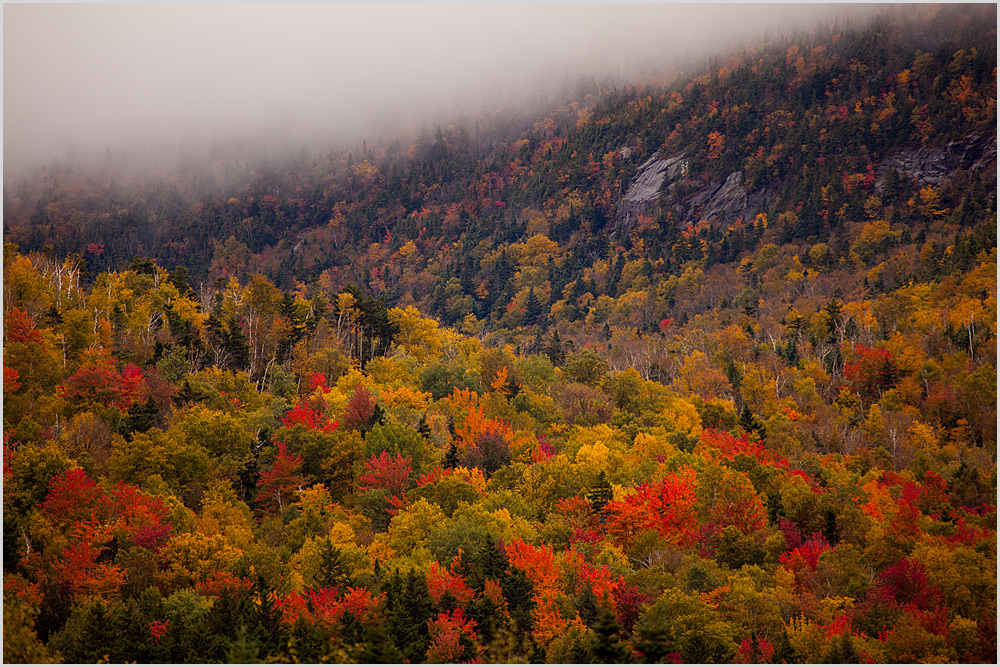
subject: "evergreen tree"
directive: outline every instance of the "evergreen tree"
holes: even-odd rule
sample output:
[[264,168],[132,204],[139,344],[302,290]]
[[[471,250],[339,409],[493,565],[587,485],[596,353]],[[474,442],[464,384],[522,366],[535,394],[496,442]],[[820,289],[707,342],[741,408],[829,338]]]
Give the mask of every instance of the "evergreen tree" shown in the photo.
[[613,490],[608,480],[605,472],[602,470],[594,487],[588,492],[587,497],[595,513],[600,513],[604,508],[613,498]]
[[525,325],[533,325],[537,323],[542,314],[542,309],[541,304],[532,285],[529,290],[526,300],[525,307]]
[[341,549],[335,545],[329,537],[325,537],[321,542],[320,553],[320,560],[315,578],[315,584],[317,588],[321,588],[333,586],[339,586],[342,593],[351,583],[351,577]]
[[599,663],[608,664],[620,664],[632,662],[632,652],[624,638],[622,629],[608,600],[604,600],[600,606],[598,616],[592,627],[596,635],[593,641],[591,649],[594,660]]
[[745,404],[740,414],[738,423],[741,428],[749,434],[756,435],[757,439],[762,440],[766,437],[766,428],[754,413]]
[[130,406],[128,413],[124,422],[124,429],[126,435],[135,432],[143,433],[147,431],[155,425],[159,410],[152,396],[148,396],[146,403],[136,403]]
[[861,664],[861,658],[854,645],[853,641],[849,632],[846,632],[838,638],[834,640],[825,658],[824,662],[831,664]]
[[558,330],[554,330],[550,343],[546,347],[544,352],[554,366],[559,367],[565,362],[565,353],[562,346],[562,343],[559,337]]
[[581,619],[588,627],[592,627],[597,620],[599,614],[597,598],[593,591],[592,587],[585,582],[580,588],[574,600],[576,609]]

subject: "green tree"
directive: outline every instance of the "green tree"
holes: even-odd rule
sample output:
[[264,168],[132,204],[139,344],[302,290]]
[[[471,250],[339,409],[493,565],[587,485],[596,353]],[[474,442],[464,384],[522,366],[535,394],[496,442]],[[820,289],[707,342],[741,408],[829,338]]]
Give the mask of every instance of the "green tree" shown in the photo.
[[604,508],[613,498],[613,490],[607,478],[605,471],[602,470],[596,483],[588,493],[587,498],[590,502],[595,513],[600,513]]
[[635,628],[635,648],[643,653],[645,662],[662,662],[670,653],[679,653],[683,662],[694,663],[724,662],[730,660],[737,648],[733,638],[733,629],[716,614],[701,598],[692,596],[675,589],[669,589],[642,614]]

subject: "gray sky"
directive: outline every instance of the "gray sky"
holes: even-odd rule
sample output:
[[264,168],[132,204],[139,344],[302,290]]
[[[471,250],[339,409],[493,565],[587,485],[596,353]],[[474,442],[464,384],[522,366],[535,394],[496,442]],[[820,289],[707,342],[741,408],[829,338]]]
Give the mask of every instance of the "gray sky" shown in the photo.
[[198,142],[240,134],[253,137],[272,131],[294,142],[313,137],[361,138],[379,125],[496,104],[541,82],[592,72],[599,75],[632,72],[638,65],[729,49],[740,38],[752,43],[767,29],[772,36],[799,26],[813,27],[822,18],[865,9],[850,6],[722,4],[384,4],[4,4],[3,13],[4,168],[17,170],[31,162],[64,156],[68,150],[86,151],[179,141]]

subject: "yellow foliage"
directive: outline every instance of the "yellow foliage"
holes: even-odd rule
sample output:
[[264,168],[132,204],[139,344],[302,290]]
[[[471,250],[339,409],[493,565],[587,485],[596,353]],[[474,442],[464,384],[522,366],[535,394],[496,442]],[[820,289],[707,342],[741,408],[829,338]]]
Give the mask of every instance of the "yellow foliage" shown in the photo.
[[542,234],[535,234],[522,244],[515,244],[511,245],[509,252],[518,257],[522,265],[541,267],[546,265],[549,258],[558,257],[559,244]]
[[409,240],[409,241],[399,248],[398,252],[402,258],[406,259],[413,255],[417,252],[417,248],[415,243],[413,240]]
[[438,324],[434,319],[424,317],[415,307],[409,306],[403,309],[397,308],[391,308],[388,313],[390,321],[399,327],[399,332],[396,337],[396,345],[404,354],[414,357],[418,363],[423,363],[430,359],[440,356],[443,343]]
[[491,383],[491,387],[496,391],[502,391],[508,379],[508,369],[505,364],[497,373],[496,378]]
[[673,387],[675,391],[685,394],[695,394],[707,399],[719,397],[731,391],[731,385],[726,376],[721,370],[710,363],[706,355],[701,350],[694,350],[684,360],[684,364],[673,381]]
[[592,445],[588,444],[583,445],[578,451],[576,455],[576,463],[580,466],[592,470],[608,470],[610,450],[603,442],[598,441]]
[[675,446],[662,437],[657,437],[647,433],[638,433],[635,438],[634,443],[634,448],[637,453],[645,459],[654,460],[660,457],[670,458],[677,453]]
[[703,431],[699,414],[692,403],[682,398],[675,396],[670,396],[667,400],[667,405],[661,414],[664,418],[664,426],[670,430],[684,433],[692,437],[698,437]]
[[208,579],[217,572],[229,570],[239,558],[242,552],[229,544],[225,537],[218,535],[209,536],[196,532],[173,535],[160,553],[160,560],[167,564],[161,576],[169,588],[185,588]]
[[246,505],[236,499],[231,490],[220,490],[217,486],[207,493],[202,505],[202,515],[196,519],[197,530],[207,536],[221,535],[232,545],[242,550],[248,549],[254,544],[252,513]]
[[327,534],[327,535],[336,546],[343,546],[354,543],[355,539],[355,531],[347,522],[339,521],[333,524]]
[[766,415],[775,413],[777,409],[777,394],[775,377],[766,369],[756,365],[751,365],[746,368],[741,384],[741,394],[748,408],[756,414]]
[[447,518],[439,507],[430,503],[425,499],[421,498],[399,512],[391,521],[388,532],[389,536],[388,544],[397,555],[410,555],[418,545],[424,543],[436,527]]
[[404,388],[415,383],[413,375],[407,365],[395,358],[377,357],[368,362],[366,370],[373,381],[381,387]]
[[365,376],[358,368],[353,367],[338,379],[334,386],[345,396],[353,395],[357,388],[365,383]]
[[395,557],[395,551],[389,544],[389,537],[388,533],[381,533],[375,535],[372,542],[367,548],[367,552],[372,568],[377,561],[383,566]]
[[381,400],[388,406],[400,406],[410,408],[414,410],[426,410],[431,397],[429,393],[418,391],[405,386],[394,389],[385,389],[380,394]]

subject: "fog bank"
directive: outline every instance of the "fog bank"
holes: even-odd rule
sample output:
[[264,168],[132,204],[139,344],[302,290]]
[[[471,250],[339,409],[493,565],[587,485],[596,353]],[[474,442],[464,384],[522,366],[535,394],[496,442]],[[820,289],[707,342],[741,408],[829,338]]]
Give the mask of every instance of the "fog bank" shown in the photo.
[[770,37],[832,21],[845,22],[875,9],[872,5],[628,4],[203,4],[4,4],[4,168],[8,173],[66,156],[114,150],[173,150],[177,145],[202,146],[214,141],[267,139],[292,146],[353,141],[392,129],[402,123],[446,117],[460,109],[475,111],[546,91],[538,87],[584,75],[621,78],[666,67],[670,62],[688,62]]

